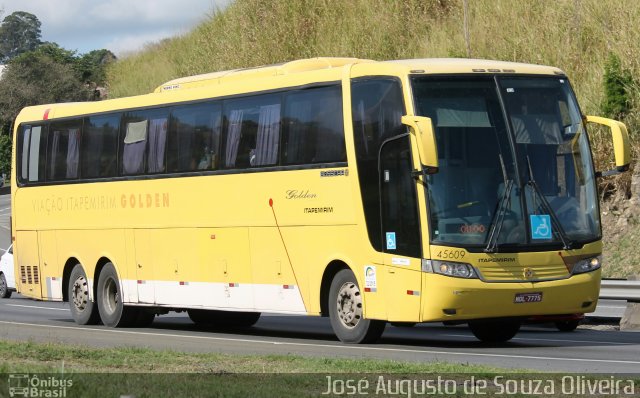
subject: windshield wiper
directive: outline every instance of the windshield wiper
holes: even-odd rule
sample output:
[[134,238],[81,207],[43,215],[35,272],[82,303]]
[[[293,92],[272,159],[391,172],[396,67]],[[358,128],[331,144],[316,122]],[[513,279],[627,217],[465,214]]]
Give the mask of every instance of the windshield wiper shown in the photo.
[[484,250],[486,253],[494,253],[497,249],[497,241],[500,234],[501,230],[507,210],[507,204],[510,200],[513,186],[513,180],[508,179],[502,155],[500,153],[499,158],[503,174],[504,188],[502,196],[497,205],[498,207],[492,218],[489,231],[487,245]]
[[568,237],[555,213],[534,179],[531,165],[529,155],[526,156],[527,161],[527,165],[529,174],[529,180],[527,183],[527,185],[531,186],[537,197],[540,199],[541,205],[550,217],[552,224],[555,225],[556,230],[562,242],[564,250],[569,250],[573,245],[573,243]]

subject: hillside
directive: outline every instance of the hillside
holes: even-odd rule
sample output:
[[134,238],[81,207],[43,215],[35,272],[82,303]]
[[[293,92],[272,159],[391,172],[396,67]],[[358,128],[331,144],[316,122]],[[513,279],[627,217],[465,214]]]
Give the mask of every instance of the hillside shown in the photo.
[[[605,92],[603,82],[607,61],[613,54],[620,59],[621,67],[634,76],[640,69],[640,2],[608,0],[530,0],[518,2],[510,0],[468,1],[468,43],[465,39],[465,16],[463,0],[296,0],[277,2],[254,0],[238,0],[223,11],[212,13],[211,17],[188,34],[147,46],[145,51],[128,56],[113,65],[107,73],[111,98],[149,92],[163,82],[178,77],[228,69],[263,65],[316,56],[344,56],[383,60],[404,58],[455,57],[487,58],[558,66],[569,73],[585,114],[600,114]],[[601,182],[605,228],[607,276],[624,277],[640,273],[640,255],[633,249],[640,241],[635,229],[640,213],[638,202],[632,194],[631,173]],[[634,82],[626,87],[630,95],[631,109],[622,120],[628,125],[634,144],[634,158],[640,153],[637,132],[640,127],[640,91]],[[609,169],[610,153],[607,137],[596,131],[592,136],[592,144],[599,169]]]

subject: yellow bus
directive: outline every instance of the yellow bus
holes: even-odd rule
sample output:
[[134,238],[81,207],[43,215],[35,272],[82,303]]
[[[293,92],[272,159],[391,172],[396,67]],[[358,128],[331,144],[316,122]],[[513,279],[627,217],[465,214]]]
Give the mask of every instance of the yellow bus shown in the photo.
[[74,322],[115,327],[150,325],[156,314],[185,310],[195,323],[251,327],[263,312],[328,316],[337,338],[350,343],[375,342],[387,323],[466,322],[481,341],[507,341],[516,334],[524,318],[594,312],[599,294],[602,245],[596,174],[585,127],[588,122],[609,126],[616,154],[614,174],[628,169],[630,160],[627,130],[621,122],[582,115],[565,72],[553,67],[471,59],[422,59],[379,62],[349,58],[316,58],[245,70],[235,70],[172,80],[146,95],[97,102],[54,104],[24,108],[15,122],[12,182],[12,221],[17,287],[20,294],[42,300],[69,301]]

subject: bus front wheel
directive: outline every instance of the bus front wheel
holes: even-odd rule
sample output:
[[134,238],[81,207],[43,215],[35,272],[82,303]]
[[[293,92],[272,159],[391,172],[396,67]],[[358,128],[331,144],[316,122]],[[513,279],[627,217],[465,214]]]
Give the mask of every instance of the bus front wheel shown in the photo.
[[99,320],[98,310],[95,301],[90,300],[88,281],[82,265],[78,263],[73,268],[70,275],[68,289],[68,295],[72,317],[77,324],[82,325],[90,325],[97,324]]
[[343,269],[336,274],[331,283],[329,294],[329,301],[328,305],[331,324],[335,334],[342,342],[349,343],[371,343],[376,341],[383,333],[385,326],[385,321],[365,319],[363,316],[363,302],[361,293],[354,274],[351,270]]
[[100,318],[105,326],[112,327],[123,327],[133,325],[138,314],[138,309],[134,307],[124,306],[122,299],[122,293],[116,270],[112,263],[107,263],[101,271],[98,279],[97,294],[98,307]]
[[493,320],[481,320],[469,321],[469,326],[474,336],[483,342],[495,343],[505,342],[511,339],[516,335],[520,328],[521,324],[520,320],[506,319],[497,319]]

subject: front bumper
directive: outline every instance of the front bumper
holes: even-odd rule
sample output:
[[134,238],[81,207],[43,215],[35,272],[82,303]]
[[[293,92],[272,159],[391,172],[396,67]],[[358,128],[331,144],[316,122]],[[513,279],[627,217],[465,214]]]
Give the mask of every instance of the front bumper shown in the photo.
[[[567,279],[542,282],[490,283],[475,279],[462,279],[427,273],[422,274],[421,322],[439,321],[450,321],[485,318],[518,317],[544,316],[553,315],[587,313],[595,311],[600,290],[601,270],[573,276]],[[520,293],[541,293],[543,299],[539,302],[515,303],[515,296]]]

